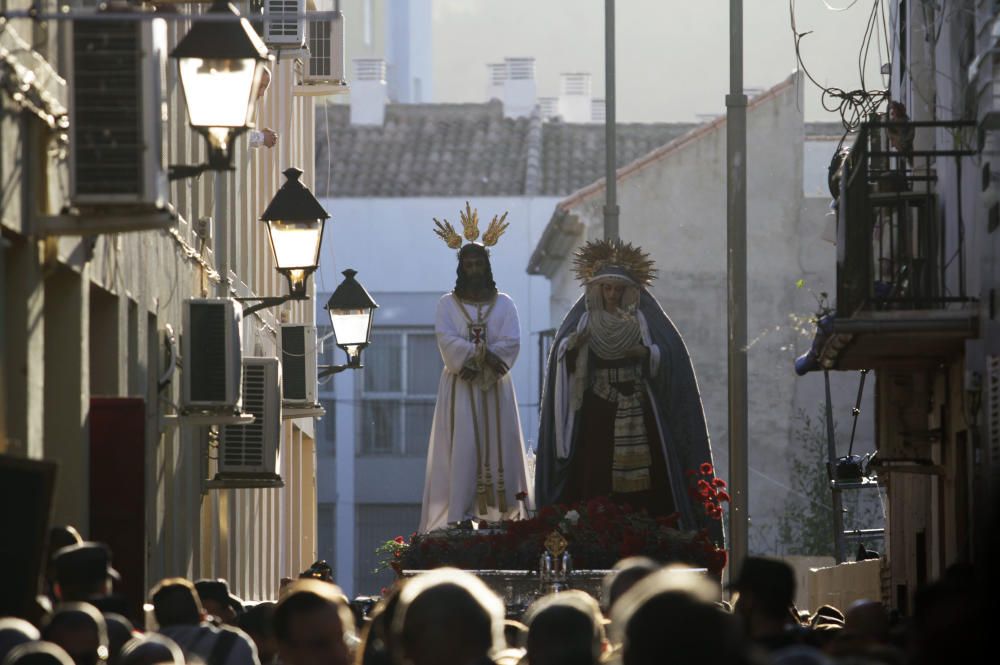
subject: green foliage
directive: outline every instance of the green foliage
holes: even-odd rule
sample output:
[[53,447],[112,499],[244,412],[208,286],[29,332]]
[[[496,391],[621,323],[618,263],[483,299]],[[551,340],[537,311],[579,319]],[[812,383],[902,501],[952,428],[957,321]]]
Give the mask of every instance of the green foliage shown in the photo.
[[[828,450],[825,407],[820,404],[815,419],[800,410],[796,418],[798,425],[794,446],[790,453],[791,488],[781,514],[778,518],[775,539],[778,552],[785,555],[834,556],[833,495],[829,482],[827,467]],[[846,491],[841,494],[845,529],[884,526],[878,496],[874,490]],[[858,544],[854,541],[848,541],[846,554],[849,558]],[[834,436],[837,440],[837,427],[835,422]],[[881,543],[866,543],[871,547]]]
[[830,556],[834,554],[832,495],[827,469],[827,435],[824,423],[824,409],[821,405],[818,418],[812,418],[801,409],[796,417],[798,424],[793,447],[789,453],[791,488],[782,513],[777,520],[777,537],[779,545],[785,555]]

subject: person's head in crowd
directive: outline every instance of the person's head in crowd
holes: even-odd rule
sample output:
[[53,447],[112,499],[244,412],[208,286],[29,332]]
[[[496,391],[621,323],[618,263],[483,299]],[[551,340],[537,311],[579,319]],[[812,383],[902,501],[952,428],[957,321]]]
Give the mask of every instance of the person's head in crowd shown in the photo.
[[796,585],[793,571],[789,565],[779,560],[760,557],[746,557],[737,579],[730,587],[740,594],[733,611],[739,616],[750,639],[768,649],[788,645],[790,627],[797,625],[789,609],[793,606]]
[[179,646],[170,638],[160,634],[151,632],[143,636],[134,638],[124,645],[119,658],[120,665],[185,665],[185,657]]
[[205,611],[226,625],[237,625],[238,615],[242,613],[242,605],[230,592],[227,581],[223,579],[203,579],[195,582],[195,588]]
[[660,665],[668,657],[671,664],[681,665],[711,663],[739,664],[746,661],[746,643],[738,620],[715,605],[720,594],[717,586],[700,574],[681,567],[670,566],[645,577],[616,602],[612,616],[613,642],[621,645],[621,661],[623,665]]
[[871,646],[888,643],[890,626],[888,614],[881,602],[869,600],[859,600],[852,604],[846,612],[842,636],[850,638],[863,647]]
[[843,629],[843,625],[835,622],[832,618],[827,621],[814,624],[804,633],[803,638],[804,644],[823,651],[827,653],[833,653],[835,650],[833,646]]
[[61,646],[70,656],[76,665],[100,665],[109,659],[109,642],[107,628],[104,617],[96,608],[86,603],[71,602],[61,604],[51,616],[41,631],[43,639]]
[[17,646],[11,650],[3,661],[3,665],[74,665],[74,661],[66,651],[58,645],[47,641],[36,641]]
[[835,625],[843,628],[845,616],[839,609],[827,604],[819,607],[811,617],[809,621],[809,625],[814,628],[819,625]]
[[487,660],[504,647],[503,626],[505,608],[501,600],[478,578],[467,572],[453,568],[442,568],[419,575],[409,581],[402,589],[392,627],[396,662],[408,661],[415,665],[467,665]]
[[82,544],[83,540],[76,528],[70,525],[59,525],[50,528],[45,556],[46,566],[46,576],[47,590],[51,598],[55,598],[53,590],[55,582],[55,575],[54,556],[57,551],[65,547]]
[[37,628],[27,621],[23,619],[11,617],[0,618],[0,663],[2,663],[5,657],[11,650],[20,645],[42,639]]
[[161,581],[152,591],[150,596],[154,609],[154,614],[157,624],[162,628],[178,625],[196,625],[202,622],[206,614],[194,585],[189,580],[182,578],[168,578]]
[[528,628],[528,636],[526,646],[528,658],[532,665],[594,665],[599,662],[606,645],[601,612],[596,600],[582,591],[572,590],[543,597],[530,607],[525,617]]
[[119,661],[119,657],[122,649],[127,642],[135,637],[135,630],[133,625],[130,620],[121,614],[113,613],[103,613],[107,628],[108,638],[109,657],[108,659],[109,665],[118,665]]
[[528,627],[523,623],[519,621],[511,619],[504,620],[504,642],[508,648],[525,648],[528,634]]
[[615,602],[639,581],[648,575],[660,569],[661,565],[651,558],[643,556],[633,556],[621,560],[616,563],[611,572],[606,575],[602,583],[602,597],[604,604],[604,611],[609,614]]
[[61,601],[86,601],[89,599],[111,595],[113,580],[121,578],[112,566],[110,549],[103,543],[83,542],[58,549],[53,556],[54,575],[55,583],[54,588],[55,596]]
[[53,610],[53,602],[51,598],[44,594],[39,594],[34,597],[34,602],[28,605],[24,618],[33,625],[39,628],[47,621]]
[[399,598],[403,583],[397,582],[389,591],[376,605],[372,611],[369,620],[363,629],[358,665],[395,665],[392,654],[394,653],[391,629],[396,612],[399,606]]
[[286,588],[274,611],[273,622],[274,633],[278,644],[279,659],[283,665],[346,665],[351,662],[354,639],[353,617],[347,600],[342,591],[335,585],[315,579],[299,579]]
[[324,560],[317,560],[307,569],[298,575],[300,579],[316,579],[330,583],[334,583],[333,572],[331,566]]
[[250,636],[256,646],[261,665],[269,665],[275,661],[278,653],[278,646],[273,627],[273,622],[276,606],[274,602],[261,602],[244,612],[239,621],[239,627]]

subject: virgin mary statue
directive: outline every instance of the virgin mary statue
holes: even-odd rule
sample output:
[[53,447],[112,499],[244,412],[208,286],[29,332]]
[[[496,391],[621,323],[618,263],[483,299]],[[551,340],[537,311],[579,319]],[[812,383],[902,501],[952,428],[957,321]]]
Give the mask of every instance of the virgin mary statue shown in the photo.
[[701,400],[690,358],[679,332],[646,288],[655,276],[652,260],[640,248],[618,242],[589,242],[576,253],[574,269],[586,290],[561,323],[549,355],[539,431],[535,488],[537,506],[574,502],[605,495],[655,515],[678,513],[682,529],[708,529],[715,540],[721,541],[721,524],[706,514],[703,503],[690,498],[685,473],[713,460]]

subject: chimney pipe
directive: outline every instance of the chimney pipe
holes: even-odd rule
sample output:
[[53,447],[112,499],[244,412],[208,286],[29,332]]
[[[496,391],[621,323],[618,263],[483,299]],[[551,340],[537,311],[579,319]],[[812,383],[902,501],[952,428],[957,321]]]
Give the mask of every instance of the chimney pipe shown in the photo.
[[564,73],[559,76],[561,85],[559,101],[559,113],[565,122],[574,123],[588,123],[592,121],[591,101],[592,97],[591,82],[591,73]]
[[386,60],[378,58],[357,58],[352,61],[354,70],[354,76],[351,88],[350,113],[350,121],[352,125],[382,125],[384,121],[385,109],[387,99]]
[[503,103],[504,107],[504,117],[509,118],[529,117],[532,113],[536,104],[535,59],[531,57],[514,57],[505,59],[506,73],[504,81]]

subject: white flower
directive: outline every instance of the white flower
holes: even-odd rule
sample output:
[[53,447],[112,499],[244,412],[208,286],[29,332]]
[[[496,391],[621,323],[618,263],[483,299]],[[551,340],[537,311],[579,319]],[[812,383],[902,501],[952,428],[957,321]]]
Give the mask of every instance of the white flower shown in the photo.
[[575,526],[580,518],[580,514],[575,510],[571,510],[565,514],[564,519],[568,521],[571,525]]

